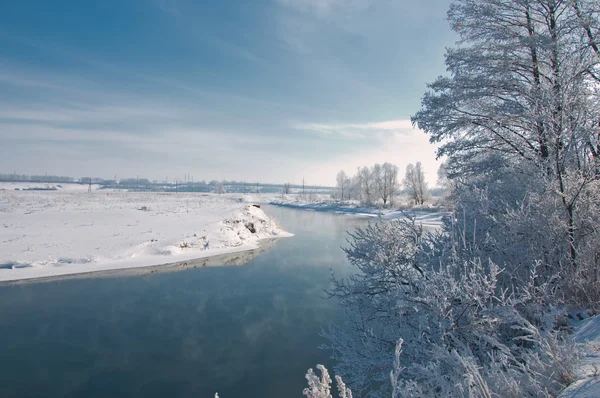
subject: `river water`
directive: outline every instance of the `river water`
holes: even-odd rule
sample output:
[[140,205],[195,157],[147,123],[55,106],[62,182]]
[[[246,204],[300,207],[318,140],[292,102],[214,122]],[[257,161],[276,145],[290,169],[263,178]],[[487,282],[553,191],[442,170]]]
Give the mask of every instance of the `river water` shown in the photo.
[[347,231],[368,223],[364,218],[265,206],[265,211],[278,220],[284,229],[295,234],[294,238],[280,239],[266,251],[241,266],[202,267],[172,272],[127,276],[107,276],[0,287],[0,397],[145,397],[177,397],[212,398],[217,391],[221,398],[272,397],[299,397],[306,384],[304,377],[307,369],[321,363],[331,368],[330,353],[317,347],[325,341],[319,336],[320,329],[341,318],[336,301],[323,298],[323,290],[328,287],[331,268],[338,275],[350,273],[350,267],[340,247],[346,245]]

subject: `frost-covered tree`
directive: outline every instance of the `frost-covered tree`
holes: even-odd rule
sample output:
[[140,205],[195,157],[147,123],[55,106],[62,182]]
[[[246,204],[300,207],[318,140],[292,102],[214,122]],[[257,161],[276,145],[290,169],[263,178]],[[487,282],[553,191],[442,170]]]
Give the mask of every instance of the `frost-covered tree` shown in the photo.
[[437,78],[423,98],[421,110],[412,118],[413,122],[430,135],[432,142],[441,143],[438,154],[447,156],[448,176],[457,182],[454,197],[470,222],[477,222],[476,233],[468,239],[487,239],[482,244],[497,263],[507,262],[515,268],[506,273],[515,281],[522,280],[522,276],[535,261],[542,261],[548,281],[559,276],[562,295],[573,296],[568,292],[586,285],[592,289],[581,293],[600,304],[600,294],[594,286],[600,266],[600,251],[596,243],[600,240],[600,209],[594,201],[600,187],[600,55],[598,48],[600,5],[596,1],[549,0],[457,0],[452,4],[448,16],[451,26],[461,39],[457,47],[447,50],[446,63],[450,76]]
[[349,180],[347,192],[348,199],[351,199],[360,200],[361,197],[360,192],[360,182],[358,178],[358,174],[353,176],[349,177]]
[[370,181],[371,183],[371,192],[375,201],[378,201],[383,195],[384,188],[383,183],[383,171],[382,167],[378,162],[371,167],[370,175],[371,177]]
[[445,163],[441,163],[437,171],[437,184],[440,188],[444,189],[448,189],[450,186],[450,181],[448,177],[448,173],[447,168]]
[[398,183],[397,179],[398,171],[398,166],[385,162],[381,167],[381,198],[383,202],[384,206],[388,204],[393,204],[394,197],[398,190]]
[[406,190],[416,205],[422,205],[429,199],[429,192],[427,183],[425,180],[424,171],[420,162],[418,162],[414,165],[410,164],[407,165],[405,176],[403,183]]
[[225,193],[225,189],[223,183],[219,181],[217,182],[215,182],[214,189],[216,194],[221,194]]
[[382,164],[375,164],[370,167],[366,166],[358,168],[356,175],[352,177],[348,177],[343,171],[339,172],[336,178],[338,192],[341,194],[342,200],[351,198],[358,199],[362,204],[369,205],[373,205],[381,201],[384,206],[391,204],[398,190],[398,167],[390,163],[386,163]]
[[[547,0],[458,0],[452,5],[448,15],[452,27],[461,37],[460,47],[447,50],[446,64],[451,76],[438,78],[423,99],[423,107],[413,118],[413,122],[430,134],[433,142],[450,141],[442,145],[439,154],[451,154],[450,169],[457,173],[479,173],[477,168],[487,161],[483,155],[489,152],[501,154],[506,160],[521,159],[530,161],[556,173],[561,171],[554,158],[568,155],[576,157],[578,150],[585,152],[591,133],[596,131],[597,99],[589,80],[597,71],[599,60],[585,38],[584,29],[576,29],[580,23],[571,1]],[[586,23],[595,24],[593,14],[587,14]],[[566,147],[569,141],[573,141],[572,147]]]
[[283,194],[290,194],[291,192],[291,184],[289,183],[285,183],[283,186],[283,191],[282,189]]
[[357,175],[358,189],[360,197],[361,202],[368,205],[373,203],[373,185],[371,171],[367,166],[362,167],[357,170]]
[[337,188],[340,193],[342,202],[345,198],[348,199],[348,195],[347,195],[350,183],[350,179],[344,171],[342,170],[337,174],[336,178]]

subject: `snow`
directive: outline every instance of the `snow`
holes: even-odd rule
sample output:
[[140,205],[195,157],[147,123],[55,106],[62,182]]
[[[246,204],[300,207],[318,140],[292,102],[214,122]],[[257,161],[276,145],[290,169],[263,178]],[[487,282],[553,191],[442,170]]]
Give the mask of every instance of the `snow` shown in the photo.
[[[0,182],[0,191],[7,190],[50,190],[74,192],[88,192],[89,184],[69,183],[47,183],[25,182]],[[92,184],[92,191],[96,191],[101,187],[97,184]]]
[[279,198],[270,202],[270,204],[290,208],[314,211],[330,212],[332,213],[371,217],[377,217],[386,220],[391,220],[403,218],[409,215],[414,216],[416,222],[425,226],[437,227],[441,226],[443,216],[447,214],[440,212],[435,209],[425,209],[421,208],[412,210],[408,210],[391,208],[365,207],[353,202],[340,202],[331,200],[313,201],[300,201],[292,199],[283,199]]
[[600,397],[600,316],[595,316],[579,322],[576,328],[573,338],[580,343],[588,343],[584,356],[577,370],[576,375],[577,381],[570,385],[560,396],[563,398],[596,398]]
[[46,191],[0,190],[0,281],[8,281],[157,265],[189,260],[258,248],[258,241],[262,239],[292,236],[281,228],[259,208],[232,197],[202,193],[144,193],[95,191],[87,194],[87,185],[83,193],[77,189]]

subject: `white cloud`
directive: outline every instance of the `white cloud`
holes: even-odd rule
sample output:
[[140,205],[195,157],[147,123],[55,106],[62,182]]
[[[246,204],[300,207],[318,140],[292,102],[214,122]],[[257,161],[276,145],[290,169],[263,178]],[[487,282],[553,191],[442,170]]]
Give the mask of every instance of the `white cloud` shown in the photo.
[[39,105],[30,107],[3,106],[0,102],[0,125],[4,125],[3,120],[18,120],[24,122],[36,123],[55,122],[88,123],[95,122],[122,122],[134,120],[138,120],[148,122],[151,120],[163,119],[169,119],[173,120],[183,113],[175,109],[165,108],[154,105],[150,105],[144,106],[142,103],[137,106],[126,105],[122,106],[101,106],[60,107],[48,105],[44,106]]
[[298,130],[302,130],[324,135],[337,135],[345,138],[354,139],[369,139],[386,137],[394,134],[410,132],[413,128],[410,120],[393,120],[387,121],[364,123],[296,123],[291,126]]
[[274,0],[279,7],[275,19],[277,36],[282,41],[292,50],[304,55],[315,53],[320,53],[319,58],[328,57],[334,52],[331,47],[332,41],[343,39],[352,39],[370,36],[373,30],[382,31],[380,18],[370,11],[376,10],[375,14],[382,13],[395,14],[396,10],[392,2],[377,2],[373,0]]
[[364,10],[370,6],[373,0],[276,0],[276,2],[285,7],[299,12],[312,14],[320,18],[324,18],[341,14],[345,14]]
[[277,2],[283,6],[302,12],[307,12],[312,13],[318,16],[324,16],[328,14],[340,0],[277,0]]
[[410,120],[390,120],[392,121],[387,121],[364,123],[333,123],[329,124],[309,123],[305,124],[301,123],[294,125],[295,128],[308,130],[323,131],[342,131],[350,129],[359,130],[379,130],[388,131],[411,130],[413,129],[412,124]]
[[178,8],[177,0],[156,0],[156,4],[159,8],[160,9],[166,13],[172,14],[173,15],[177,17],[181,17],[182,13],[179,7]]

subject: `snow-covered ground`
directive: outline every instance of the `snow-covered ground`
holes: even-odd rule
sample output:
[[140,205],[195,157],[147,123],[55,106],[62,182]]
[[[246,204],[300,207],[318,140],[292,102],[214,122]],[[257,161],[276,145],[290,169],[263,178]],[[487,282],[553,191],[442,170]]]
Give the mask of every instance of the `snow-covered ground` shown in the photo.
[[600,398],[600,315],[583,320],[577,324],[573,338],[580,343],[588,343],[580,365],[578,368],[575,376],[577,380],[559,396],[562,398]]
[[[5,190],[40,190],[44,191],[46,190],[51,191],[88,192],[89,184],[69,183],[50,183],[28,182],[0,182],[0,191]],[[92,191],[97,191],[101,186],[97,184],[92,184]]]
[[290,236],[259,208],[231,196],[208,194],[111,192],[95,191],[89,194],[85,186],[83,192],[76,190],[39,191],[31,190],[0,190],[0,281],[8,281],[165,264],[257,248],[260,239]]
[[360,216],[377,217],[386,220],[391,220],[403,218],[407,216],[413,216],[417,222],[425,226],[435,227],[440,226],[442,222],[442,218],[446,213],[433,209],[422,208],[410,210],[391,208],[364,207],[355,202],[342,202],[321,198],[314,201],[304,200],[300,200],[295,196],[290,195],[286,197],[273,198],[270,203],[278,206],[299,209],[314,211],[319,211]]

